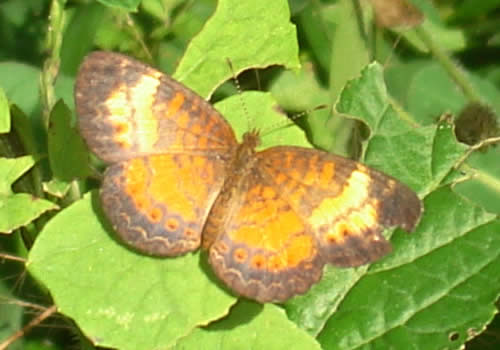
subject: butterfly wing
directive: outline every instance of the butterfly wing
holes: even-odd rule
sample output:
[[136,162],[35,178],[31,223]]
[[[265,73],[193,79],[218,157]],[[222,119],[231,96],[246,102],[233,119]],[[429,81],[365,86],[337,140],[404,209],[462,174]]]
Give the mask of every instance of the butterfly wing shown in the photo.
[[135,158],[112,165],[106,170],[101,190],[102,207],[122,240],[139,251],[158,256],[176,256],[197,249],[200,244],[202,229],[211,206],[218,194],[224,178],[224,163],[214,158],[185,154],[165,154]]
[[111,163],[146,155],[167,153],[200,152],[216,152],[224,154],[236,144],[235,136],[229,124],[209,103],[186,87],[153,68],[127,56],[115,53],[98,51],[88,55],[80,67],[75,86],[75,99],[79,130],[92,152],[105,161]]
[[356,266],[376,260],[390,251],[391,246],[381,234],[384,227],[399,226],[407,230],[414,228],[421,214],[421,202],[412,190],[390,177],[354,161],[315,150],[295,147],[276,147],[258,153],[254,168],[240,180],[236,178],[233,191],[223,190],[213,207],[215,215],[211,215],[205,229],[209,241],[203,244],[209,251],[209,259],[217,275],[229,286],[241,295],[263,302],[281,302],[296,294],[304,293],[320,278],[325,262],[344,267]]
[[107,52],[95,52],[87,56],[81,66],[76,80],[75,97],[79,129],[91,151],[105,161],[112,164],[105,173],[100,195],[104,212],[121,238],[140,251],[156,255],[178,255],[195,249],[199,246],[202,228],[210,207],[219,191],[224,178],[224,164],[232,155],[236,140],[232,129],[220,114],[206,101],[184,86],[151,67],[123,55]]
[[231,178],[215,202],[203,233],[203,247],[209,250],[209,261],[216,275],[228,286],[242,296],[262,302],[276,302],[283,301],[296,294],[301,294],[308,290],[310,286],[321,278],[323,265],[317,240],[308,230],[307,226],[300,216],[278,192],[277,188],[263,178],[258,168],[247,174],[241,179]]
[[382,235],[384,228],[397,226],[411,232],[418,222],[422,211],[422,202],[410,188],[391,177],[355,161],[339,156],[315,150],[296,147],[274,147],[259,154],[259,165],[265,174],[267,181],[273,181],[273,186],[279,189],[281,195],[308,225],[308,229],[318,240],[323,260],[328,263],[343,267],[357,266],[377,260],[391,250],[391,246]]

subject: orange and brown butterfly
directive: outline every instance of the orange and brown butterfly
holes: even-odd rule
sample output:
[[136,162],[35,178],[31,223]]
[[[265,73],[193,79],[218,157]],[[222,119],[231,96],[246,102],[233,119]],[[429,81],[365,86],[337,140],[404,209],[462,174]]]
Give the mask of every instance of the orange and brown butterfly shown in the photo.
[[391,246],[382,235],[383,228],[397,226],[412,232],[422,213],[422,203],[412,190],[391,177],[355,161],[317,150],[288,146],[274,147],[257,152],[256,147],[260,142],[258,130],[248,131],[239,144],[230,125],[209,103],[186,87],[156,69],[123,55],[109,52],[93,52],[84,59],[76,80],[75,97],[79,129],[91,151],[110,165],[104,174],[100,197],[104,212],[122,240],[138,251],[154,256],[178,256],[195,250],[201,246],[208,251],[209,262],[218,277],[237,294],[262,302],[283,302],[295,295],[304,293],[321,278],[324,265],[329,263],[341,267],[354,267],[374,261],[390,252]]

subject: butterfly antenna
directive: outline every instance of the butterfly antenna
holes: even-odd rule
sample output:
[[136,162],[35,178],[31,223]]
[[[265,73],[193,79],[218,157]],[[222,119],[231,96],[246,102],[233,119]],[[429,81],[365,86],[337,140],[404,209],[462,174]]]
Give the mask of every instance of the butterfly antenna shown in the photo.
[[134,21],[132,17],[128,14],[126,14],[126,25],[129,27],[134,38],[138,43],[150,62],[153,62],[153,57],[149,49],[143,39],[141,33],[138,32],[137,26]]
[[257,91],[262,91],[262,87],[260,77],[259,71],[256,69],[254,69],[255,77],[257,85]]
[[268,128],[265,128],[268,130],[262,132],[261,135],[262,136],[268,135],[282,128],[288,127],[288,126],[292,125],[294,121],[299,119],[315,111],[316,111],[329,108],[329,106],[325,104],[321,105],[319,105],[315,107],[301,112],[288,117],[286,122],[282,122],[276,123],[272,125]]
[[237,77],[235,73],[234,68],[230,59],[226,57],[226,60],[230,69],[232,74],[232,78],[236,87],[241,103],[243,110],[247,120],[247,130],[250,130],[251,123],[250,122],[250,115],[248,111],[247,106],[242,96],[242,91],[241,86]]
[[392,46],[392,48],[383,65],[383,68],[386,69],[389,65],[393,57],[397,47],[402,37],[402,35],[403,34],[399,33],[394,42]]

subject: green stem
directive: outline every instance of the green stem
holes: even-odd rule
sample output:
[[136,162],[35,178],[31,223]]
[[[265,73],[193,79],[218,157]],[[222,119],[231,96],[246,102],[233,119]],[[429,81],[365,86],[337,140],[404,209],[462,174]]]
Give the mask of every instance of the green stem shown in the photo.
[[472,175],[473,173],[472,178],[478,181],[484,185],[492,189],[500,190],[500,181],[498,178],[487,173],[482,171],[479,171],[475,168],[466,163],[463,163],[460,169]]
[[60,59],[60,53],[63,37],[65,17],[64,8],[65,0],[53,0],[49,16],[49,23],[47,33],[46,44],[49,55],[44,63],[41,75],[40,87],[43,110],[43,118],[44,124],[47,129],[49,124],[50,112],[56,101],[54,85],[59,71]]
[[456,65],[448,54],[443,50],[439,46],[433,39],[430,33],[425,30],[423,26],[420,26],[415,29],[418,36],[422,39],[434,56],[455,82],[461,89],[470,102],[476,101],[481,103],[482,99],[481,97],[476,91],[462,70]]

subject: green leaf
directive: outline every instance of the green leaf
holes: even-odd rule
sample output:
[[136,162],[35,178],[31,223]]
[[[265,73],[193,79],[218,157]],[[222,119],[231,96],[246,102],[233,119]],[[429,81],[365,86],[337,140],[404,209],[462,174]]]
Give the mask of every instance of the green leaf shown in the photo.
[[[408,112],[416,117],[422,123],[428,124],[435,123],[439,116],[446,112],[450,112],[457,115],[463,107],[469,102],[460,90],[456,86],[452,79],[442,67],[438,64],[429,62],[420,66],[409,81],[407,80],[408,87],[407,104]],[[487,80],[471,74],[465,74],[466,77],[481,96],[493,109],[497,114],[500,113],[500,93],[496,87]]]
[[0,62],[0,75],[2,78],[0,84],[3,88],[10,102],[19,106],[27,115],[31,115],[36,109],[39,103],[38,88],[38,82],[40,73],[40,69],[27,65],[14,62]]
[[18,139],[19,145],[13,144],[12,147],[15,151],[14,154],[26,154],[24,153],[35,155],[39,154],[37,142],[38,141],[35,136],[35,132],[33,129],[33,125],[27,115],[22,112],[16,105],[12,105],[11,110],[12,128],[11,133],[15,131],[15,135]]
[[59,207],[52,202],[38,198],[26,193],[17,193],[9,196],[0,195],[0,233],[10,233],[16,229],[25,226],[47,211],[56,209]]
[[[466,35],[463,30],[457,29],[451,29],[443,24],[434,22],[426,19],[419,30],[425,30],[433,35],[437,45],[439,45],[442,49],[450,51],[459,51],[465,48],[466,44]],[[429,49],[419,35],[417,30],[403,31],[403,37],[411,44],[419,50],[423,52],[428,52]]]
[[336,102],[347,81],[358,76],[361,69],[367,65],[370,61],[368,48],[367,48],[361,21],[357,16],[359,16],[356,4],[350,1],[343,0],[338,2],[338,5],[336,9],[339,13],[332,39],[331,59],[329,68],[330,76],[330,95],[334,103]]
[[480,2],[472,0],[463,0],[458,6],[454,14],[456,19],[462,19],[460,20],[469,19],[473,19],[478,17],[485,16],[490,12],[498,8],[500,4],[498,0],[484,0]]
[[[377,64],[370,64],[362,72],[358,79],[350,81],[342,93],[336,108],[339,113],[363,121],[369,128],[371,132],[364,146],[364,160],[367,164],[392,176],[423,194],[435,190],[443,179],[452,169],[458,159],[464,154],[467,147],[457,144],[450,128],[439,128],[435,126],[418,127],[413,117],[392,106],[383,81],[382,67]],[[322,280],[305,295],[294,299],[287,304],[288,315],[312,334],[317,334],[335,311],[349,291],[366,273],[368,266],[358,268],[341,270],[330,267],[326,269]],[[413,234],[418,236],[418,231]]]
[[[423,217],[416,231],[410,236],[399,230],[395,231],[392,241],[394,252],[371,266],[342,270],[327,267],[323,279],[305,295],[289,301],[286,306],[289,317],[302,326],[311,334],[316,335],[324,348],[353,349],[363,348],[384,349],[389,344],[400,349],[409,344],[416,344],[417,348],[460,348],[470,336],[468,330],[481,331],[496,313],[494,303],[499,294],[500,276],[494,272],[500,269],[500,239],[497,233],[500,226],[499,219],[460,197],[443,183],[468,148],[456,142],[452,128],[448,125],[418,127],[414,120],[418,119],[391,105],[384,86],[380,66],[371,64],[363,72],[361,77],[349,83],[336,107],[341,112],[364,121],[372,131],[365,145],[365,161],[376,168],[381,169],[426,194]],[[473,311],[465,311],[471,304]]]
[[0,133],[6,133],[10,131],[10,124],[11,122],[9,104],[6,95],[2,88],[0,88]]
[[[336,20],[340,18],[338,9],[338,5],[330,6],[311,1],[307,1],[302,4],[300,11],[298,11],[296,21],[301,28],[315,58],[323,70],[328,71],[330,67],[331,59],[331,37],[334,30]],[[294,4],[297,4],[297,1],[290,1],[290,5],[293,9]],[[341,41],[342,39],[339,35]]]
[[[202,31],[206,22],[214,14],[217,4],[218,3],[211,0],[199,0],[188,5],[190,6],[183,6],[180,13],[176,14],[171,27],[169,29],[176,38],[170,42],[184,53],[189,43],[196,35]],[[181,57],[175,62],[178,63]]]
[[12,184],[35,164],[35,159],[31,156],[26,156],[22,157],[9,159],[5,158],[0,158],[0,195],[9,195],[13,193],[11,189]]
[[261,131],[261,144],[258,149],[263,149],[278,145],[292,145],[306,147],[311,147],[303,131],[297,127],[283,114],[277,112],[279,106],[270,93],[254,92],[247,92],[234,96],[215,104],[216,109],[220,111],[230,123],[239,141],[242,142],[242,136],[251,129],[255,129]]
[[141,0],[141,6],[144,10],[146,12],[155,17],[162,22],[169,23],[172,10],[178,6],[185,2],[185,0]]
[[101,3],[107,6],[114,8],[131,12],[136,11],[141,1],[142,0],[97,0]]
[[[1,75],[0,85],[4,90],[11,104],[15,104],[30,118],[37,140],[44,139],[45,133],[44,127],[39,116],[40,111],[39,92],[40,69],[24,64],[16,62],[7,62],[0,62],[0,77]],[[56,89],[57,97],[63,99],[68,106],[74,106],[72,90],[73,84],[73,79],[63,74],[59,74],[56,84]]]
[[[70,19],[66,28],[61,49],[61,64],[60,68],[61,72],[70,76],[76,75],[77,70],[84,56],[93,46],[99,29],[107,19],[111,10],[98,2],[89,2],[81,5]],[[65,102],[69,105],[69,101]]]
[[226,59],[230,59],[235,75],[248,68],[263,68],[275,64],[283,65],[289,68],[299,68],[295,26],[290,21],[290,16],[287,2],[283,0],[268,1],[264,0],[245,2],[234,0],[220,0],[215,13],[206,23],[202,32],[193,39],[189,45],[184,56],[179,65],[174,77],[193,89],[203,97],[208,97],[220,83],[233,76]]
[[[69,181],[79,178],[83,178],[89,175],[90,171],[88,165],[88,153],[83,141],[76,129],[71,126],[71,112],[61,99],[53,108],[50,117],[48,133],[48,148],[49,160],[53,176],[60,180]],[[71,157],[67,156],[71,153]]]
[[464,165],[460,167],[460,171],[465,171],[470,178],[466,181],[457,183],[453,188],[456,192],[461,194],[490,212],[500,214],[500,162],[497,161],[500,159],[500,149],[497,147],[493,147],[484,152],[478,152],[471,155]]
[[[359,119],[366,123],[372,132],[364,148],[364,159],[368,164],[393,176],[419,192],[426,193],[436,188],[465,153],[467,146],[457,143],[452,128],[448,125],[435,125],[423,127],[418,125],[414,116],[394,107],[387,93],[383,78],[381,66],[377,64],[372,64],[363,71],[361,78],[352,81],[344,91],[341,100],[337,106],[337,111]],[[414,145],[419,145],[417,150]]]
[[[478,337],[476,337],[467,343],[467,350],[497,350],[499,345],[498,338],[498,334],[500,334],[500,318],[498,312],[493,321],[489,324],[487,329]],[[476,335],[475,330],[471,330],[471,336]],[[498,302],[497,305],[498,308]]]
[[[425,201],[426,214],[416,234],[410,237],[400,237],[394,242],[408,241],[406,249],[398,245],[402,255],[406,255],[408,261],[387,268],[377,265],[354,286],[342,301],[337,312],[327,321],[318,338],[324,348],[335,347],[339,349],[356,349],[360,348],[383,349],[389,344],[396,348],[402,348],[412,343],[417,349],[439,348],[460,349],[465,341],[470,338],[470,329],[479,332],[491,321],[496,311],[494,304],[499,295],[500,275],[498,271],[500,267],[500,235],[500,220],[463,200],[451,191],[449,187],[444,187],[429,195]],[[358,325],[356,329],[352,329],[353,324]]]
[[61,212],[46,225],[29,254],[28,268],[34,277],[50,288],[51,293],[60,311],[75,320],[83,331],[96,345],[124,349],[146,349],[167,348],[199,326],[204,325],[227,314],[235,299],[218,287],[213,278],[200,264],[200,254],[190,254],[177,258],[160,259],[134,253],[118,242],[112,229],[103,220],[95,191],[92,196],[86,196]]
[[54,178],[49,181],[43,183],[43,191],[58,198],[63,198],[68,192],[70,188],[71,184],[71,182],[60,180],[56,178]]
[[26,225],[40,216],[40,215],[49,210],[57,209],[57,205],[44,199],[36,198],[29,194],[25,193],[13,193],[10,186],[23,174],[31,168],[36,163],[32,156],[27,156],[13,159],[0,158],[0,233],[9,233],[18,228]]
[[194,349],[199,348],[202,343],[204,348],[209,349],[231,350],[241,348],[244,343],[244,348],[253,349],[281,349],[285,350],[292,349],[321,349],[320,345],[309,335],[287,319],[285,312],[280,308],[272,304],[262,305],[248,301],[241,300],[231,309],[231,313],[226,318],[211,324],[207,327],[195,330],[190,335],[179,342],[175,349]]

